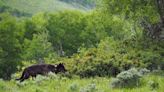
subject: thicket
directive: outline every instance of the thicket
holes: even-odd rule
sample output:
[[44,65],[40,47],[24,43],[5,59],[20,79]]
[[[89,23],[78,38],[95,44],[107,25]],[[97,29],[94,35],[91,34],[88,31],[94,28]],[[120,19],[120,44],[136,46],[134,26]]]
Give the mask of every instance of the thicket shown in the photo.
[[[146,68],[150,70],[154,70],[161,66],[162,62],[161,62],[163,59],[160,53],[159,53],[162,49],[157,52],[156,51],[149,48],[145,48],[141,49],[142,48],[126,46],[121,42],[119,41],[114,41],[113,38],[106,38],[105,40],[101,41],[97,48],[88,48],[90,49],[82,48],[80,49],[79,54],[74,54],[71,59],[65,59],[65,61],[63,61],[68,63],[66,63],[68,68],[69,67],[71,72],[74,74],[80,75],[81,77],[100,76],[115,76],[122,71],[127,70],[134,67],[142,68]],[[152,44],[153,43],[149,44],[152,45]]]
[[9,79],[11,74],[13,73],[17,70],[16,66],[20,64],[22,62],[19,62],[20,58],[21,46],[20,41],[22,36],[21,34],[21,30],[19,25],[14,18],[8,14],[0,14],[0,77],[5,79]]

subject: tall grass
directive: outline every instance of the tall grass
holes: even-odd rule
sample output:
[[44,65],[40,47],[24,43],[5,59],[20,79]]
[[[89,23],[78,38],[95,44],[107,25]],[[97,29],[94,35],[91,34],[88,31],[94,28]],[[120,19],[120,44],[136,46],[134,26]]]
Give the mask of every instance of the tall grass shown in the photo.
[[[113,89],[110,87],[111,78],[100,77],[90,78],[85,78],[81,79],[78,77],[70,79],[68,78],[59,76],[59,75],[52,74],[47,77],[43,76],[37,76],[37,78],[33,80],[31,79],[25,81],[21,83],[17,82],[13,79],[9,81],[0,80],[0,92],[153,92],[151,91],[158,92],[163,92],[164,90],[164,76],[160,75],[150,74],[152,75],[145,76],[141,79],[142,81],[142,85],[138,87],[131,88],[127,88]],[[152,81],[159,83],[159,87],[156,89],[151,89],[150,85],[149,87],[149,82]]]

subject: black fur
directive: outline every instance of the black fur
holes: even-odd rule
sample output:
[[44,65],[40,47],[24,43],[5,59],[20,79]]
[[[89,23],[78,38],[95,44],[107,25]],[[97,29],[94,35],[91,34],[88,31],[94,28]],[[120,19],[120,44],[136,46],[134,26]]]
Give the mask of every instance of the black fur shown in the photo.
[[20,80],[20,82],[22,82],[26,79],[28,79],[31,75],[31,77],[35,77],[39,74],[42,75],[46,75],[50,72],[58,73],[59,72],[66,72],[66,70],[63,64],[59,63],[61,64],[56,65],[46,64],[33,65],[26,68],[24,70],[21,77],[15,80]]

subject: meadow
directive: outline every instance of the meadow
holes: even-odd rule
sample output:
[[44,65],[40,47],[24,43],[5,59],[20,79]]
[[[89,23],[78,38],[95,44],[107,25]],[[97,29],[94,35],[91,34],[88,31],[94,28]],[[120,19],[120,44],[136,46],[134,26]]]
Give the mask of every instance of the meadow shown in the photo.
[[[21,83],[17,81],[14,80],[14,77],[12,80],[8,81],[6,81],[0,80],[0,92],[163,92],[164,88],[164,73],[149,74],[140,79],[142,83],[142,85],[134,87],[135,88],[112,88],[110,83],[112,78],[107,77],[103,77],[85,78],[80,78],[76,76],[74,76],[74,78],[63,77],[60,75],[58,75],[51,73],[47,76],[37,76],[36,79],[30,79],[25,81]],[[153,82],[155,82],[159,84],[157,87],[152,87],[154,86],[150,84]]]

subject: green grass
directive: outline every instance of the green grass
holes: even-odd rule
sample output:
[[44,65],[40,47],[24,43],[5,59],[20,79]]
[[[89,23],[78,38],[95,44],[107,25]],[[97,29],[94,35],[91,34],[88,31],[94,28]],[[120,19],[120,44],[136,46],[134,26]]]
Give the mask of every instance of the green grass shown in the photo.
[[[159,75],[148,75],[141,79],[142,81],[142,85],[138,87],[132,88],[128,88],[112,89],[110,86],[110,84],[111,78],[98,77],[96,78],[87,78],[89,79],[83,78],[84,79],[77,78],[69,79],[64,77],[60,77],[55,75],[51,75],[48,77],[39,76],[34,80],[30,79],[25,81],[21,83],[14,81],[16,80],[6,81],[0,80],[0,92],[152,92],[152,91],[148,85],[149,81],[154,81],[159,83],[159,88],[153,91],[154,92],[163,92],[164,90],[164,77]],[[89,90],[91,91],[86,91]]]
[[80,4],[76,5],[80,8],[78,8],[70,4],[56,0],[4,0],[5,4],[10,7],[26,13],[34,14],[40,12],[53,12],[63,10],[79,10],[83,11],[87,9],[86,8],[79,5]]

